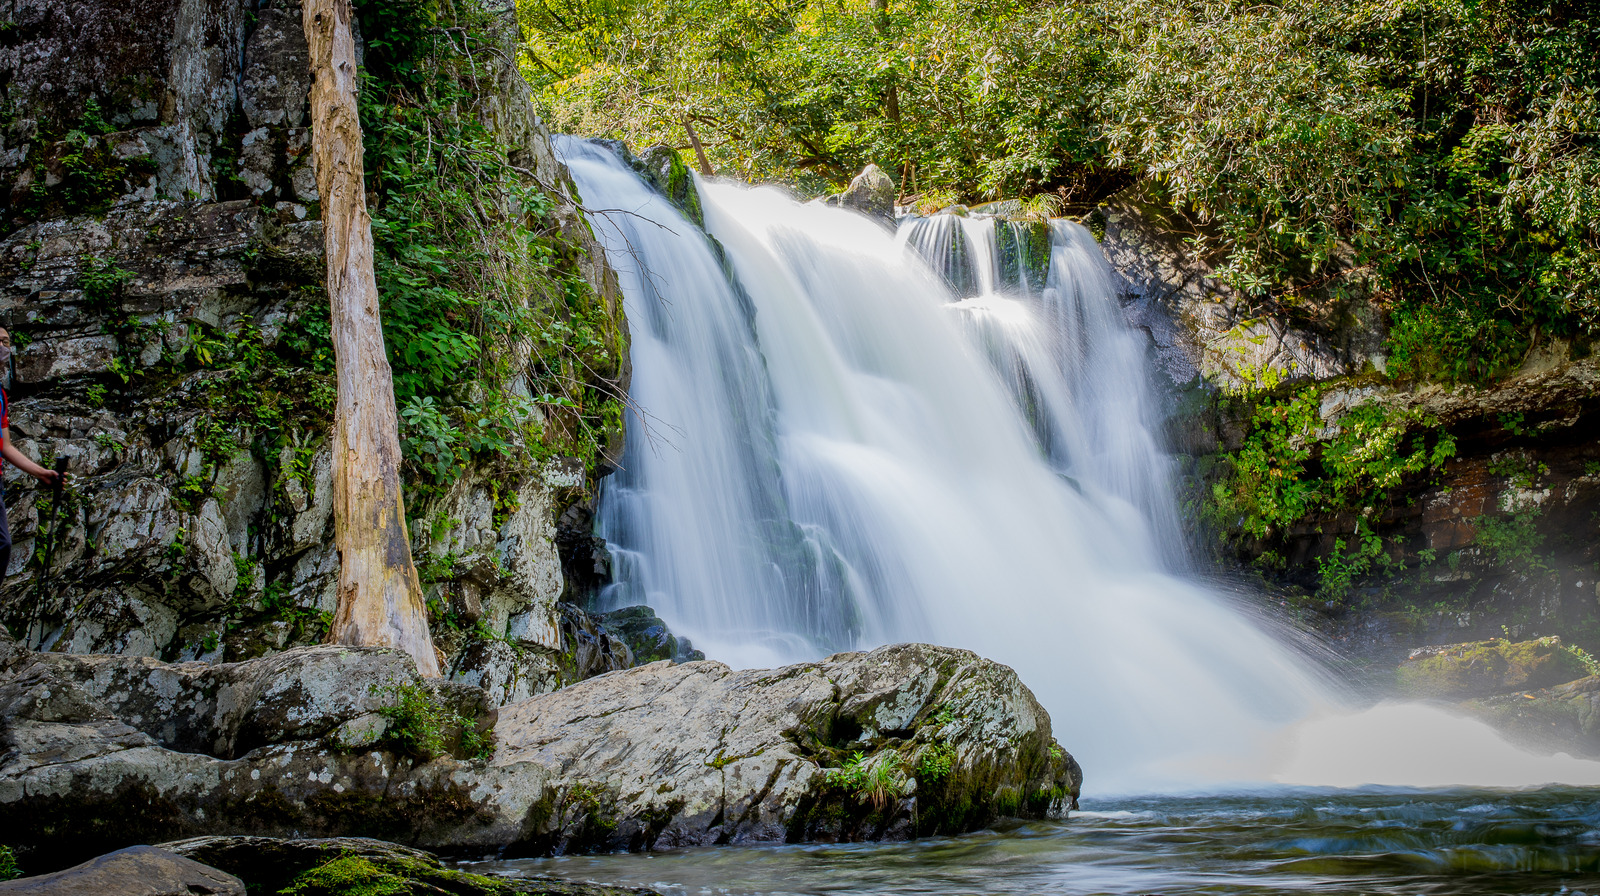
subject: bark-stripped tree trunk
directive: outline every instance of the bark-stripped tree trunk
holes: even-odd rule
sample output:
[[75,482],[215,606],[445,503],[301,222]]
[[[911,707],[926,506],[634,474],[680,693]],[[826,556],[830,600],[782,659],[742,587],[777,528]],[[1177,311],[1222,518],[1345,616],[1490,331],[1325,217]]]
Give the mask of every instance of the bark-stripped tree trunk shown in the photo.
[[364,187],[362,137],[356,98],[357,76],[349,0],[303,0],[303,25],[310,50],[313,154],[324,230],[338,399],[333,436],[333,483],[335,544],[340,556],[339,599],[329,641],[350,645],[396,647],[412,654],[422,675],[439,676],[439,662],[430,636],[422,592],[412,558],[401,490],[398,424],[391,369],[386,359],[374,267],[374,249]]

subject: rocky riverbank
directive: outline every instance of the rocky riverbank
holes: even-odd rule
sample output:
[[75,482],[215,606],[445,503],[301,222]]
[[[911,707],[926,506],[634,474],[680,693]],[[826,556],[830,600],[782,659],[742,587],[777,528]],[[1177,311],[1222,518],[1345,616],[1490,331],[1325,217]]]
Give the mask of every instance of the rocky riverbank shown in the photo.
[[644,849],[745,842],[887,838],[972,830],[1003,816],[1061,817],[1074,806],[1083,776],[1053,738],[1050,718],[1011,670],[962,650],[905,644],[767,671],[734,672],[716,662],[653,663],[496,708],[483,690],[462,683],[421,680],[408,658],[394,651],[310,646],[236,664],[166,663],[143,657],[37,654],[7,644],[0,693],[0,809],[13,819],[5,838],[27,867],[60,868],[118,846],[207,834],[287,836],[374,836],[450,853],[521,855],[588,849]]

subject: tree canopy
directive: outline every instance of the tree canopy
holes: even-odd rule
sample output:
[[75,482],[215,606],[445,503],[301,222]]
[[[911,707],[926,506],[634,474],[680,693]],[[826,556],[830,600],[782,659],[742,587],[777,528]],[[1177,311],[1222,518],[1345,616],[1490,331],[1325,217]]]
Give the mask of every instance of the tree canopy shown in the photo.
[[1126,0],[1104,4],[1011,0],[532,0],[522,3],[525,69],[555,127],[575,133],[686,146],[685,121],[693,122],[716,169],[752,180],[779,180],[814,194],[835,188],[868,161],[894,172],[903,194],[930,204],[1052,192],[1080,210],[1135,182],[1202,224],[1198,241],[1236,287],[1292,305],[1304,288],[1366,290],[1390,311],[1391,373],[1402,378],[1481,381],[1509,371],[1538,335],[1591,341],[1600,325],[1600,12],[1581,0]]

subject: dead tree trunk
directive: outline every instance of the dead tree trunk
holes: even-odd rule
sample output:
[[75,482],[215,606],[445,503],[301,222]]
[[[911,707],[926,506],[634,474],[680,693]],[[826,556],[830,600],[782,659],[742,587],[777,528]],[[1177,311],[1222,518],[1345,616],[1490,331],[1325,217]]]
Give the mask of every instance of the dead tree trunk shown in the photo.
[[303,0],[303,25],[310,49],[313,154],[324,230],[337,388],[333,443],[334,542],[341,558],[338,605],[329,641],[348,645],[396,647],[411,654],[423,676],[439,676],[439,661],[430,637],[422,591],[412,559],[401,491],[398,423],[391,368],[386,358],[374,266],[374,249],[363,181],[362,135],[356,99],[357,75],[349,0]]

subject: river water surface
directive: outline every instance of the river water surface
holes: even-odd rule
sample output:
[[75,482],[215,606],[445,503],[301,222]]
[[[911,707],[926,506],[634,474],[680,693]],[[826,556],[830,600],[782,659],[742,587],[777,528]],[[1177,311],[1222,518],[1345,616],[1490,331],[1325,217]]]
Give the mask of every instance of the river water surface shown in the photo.
[[546,876],[654,888],[670,894],[760,894],[766,896],[841,894],[1060,896],[1214,894],[1517,894],[1600,894],[1600,789],[1547,788],[1515,791],[1291,790],[1245,795],[1083,800],[1083,808],[1064,823],[1025,823],[959,837],[923,839],[907,843],[721,847],[652,854],[574,856],[475,864],[479,873]]

